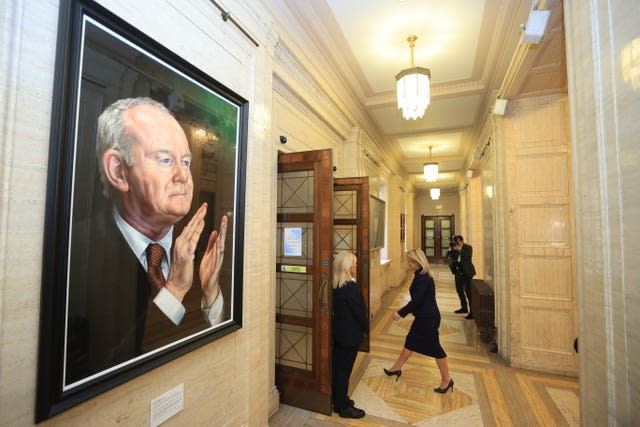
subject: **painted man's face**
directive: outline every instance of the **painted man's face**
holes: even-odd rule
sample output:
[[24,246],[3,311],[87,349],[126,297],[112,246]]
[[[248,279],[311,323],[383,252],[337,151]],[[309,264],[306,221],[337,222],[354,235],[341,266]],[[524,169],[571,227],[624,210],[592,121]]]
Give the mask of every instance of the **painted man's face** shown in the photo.
[[138,105],[125,112],[126,131],[135,141],[132,148],[133,164],[127,168],[127,176],[129,191],[123,195],[124,206],[128,217],[135,217],[133,222],[145,224],[152,228],[164,227],[174,224],[189,212],[193,193],[193,182],[190,169],[192,157],[187,138],[177,121],[169,114],[149,105]]

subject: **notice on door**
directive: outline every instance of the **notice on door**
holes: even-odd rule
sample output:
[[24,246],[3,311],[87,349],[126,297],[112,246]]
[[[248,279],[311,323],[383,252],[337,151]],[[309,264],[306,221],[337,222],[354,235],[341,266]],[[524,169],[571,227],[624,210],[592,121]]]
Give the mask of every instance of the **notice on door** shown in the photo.
[[283,250],[284,256],[302,256],[302,228],[298,227],[284,227],[283,243],[284,247]]

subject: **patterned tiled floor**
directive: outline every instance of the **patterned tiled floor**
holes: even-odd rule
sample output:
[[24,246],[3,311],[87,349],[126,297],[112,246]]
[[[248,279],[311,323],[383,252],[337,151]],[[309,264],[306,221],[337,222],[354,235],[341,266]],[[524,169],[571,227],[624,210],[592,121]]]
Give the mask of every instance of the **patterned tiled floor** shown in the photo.
[[412,321],[411,316],[394,323],[390,315],[404,305],[408,299],[408,283],[390,291],[383,297],[383,308],[372,323],[371,353],[359,353],[351,380],[351,397],[368,415],[360,420],[341,419],[336,413],[331,417],[283,405],[270,420],[271,427],[306,426],[456,426],[579,426],[579,399],[577,378],[569,378],[510,368],[496,355],[487,351],[485,344],[480,340],[474,322],[454,313],[459,306],[453,283],[453,277],[445,266],[435,266],[433,270],[437,288],[437,300],[442,316],[440,331],[441,342],[447,353],[450,372],[455,382],[454,390],[444,395],[435,393],[431,390],[439,385],[440,376],[434,360],[415,353],[403,368],[400,380],[384,375],[382,367],[391,367],[403,345],[405,336]]

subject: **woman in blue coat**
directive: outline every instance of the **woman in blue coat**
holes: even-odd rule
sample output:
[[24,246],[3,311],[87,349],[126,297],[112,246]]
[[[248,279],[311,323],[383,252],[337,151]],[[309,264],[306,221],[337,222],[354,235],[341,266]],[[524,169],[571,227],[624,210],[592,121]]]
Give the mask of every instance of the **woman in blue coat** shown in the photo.
[[438,330],[441,319],[435,296],[435,284],[430,272],[430,268],[424,252],[419,249],[412,249],[407,254],[409,268],[414,271],[414,278],[409,289],[411,300],[402,308],[391,316],[395,322],[410,313],[414,315],[414,320],[407,335],[404,346],[397,360],[390,370],[384,369],[385,374],[389,376],[396,376],[396,382],[402,374],[401,369],[414,351],[427,356],[435,358],[441,375],[441,384],[433,390],[438,393],[445,393],[451,388],[453,392],[454,381],[449,374],[445,351],[440,344]]
[[369,332],[369,325],[364,300],[354,278],[357,265],[356,257],[352,252],[343,251],[336,256],[333,266],[333,314],[332,391],[332,397],[334,405],[334,411],[344,418],[361,418],[365,416],[365,411],[354,406],[354,402],[348,396],[348,390],[349,380],[359,347],[363,339],[364,334]]

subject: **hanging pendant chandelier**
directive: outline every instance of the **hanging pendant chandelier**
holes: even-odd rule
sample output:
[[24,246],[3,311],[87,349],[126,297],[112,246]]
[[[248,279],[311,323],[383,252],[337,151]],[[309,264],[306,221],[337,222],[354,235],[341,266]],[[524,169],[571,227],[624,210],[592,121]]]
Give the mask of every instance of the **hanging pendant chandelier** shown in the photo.
[[430,196],[432,200],[439,200],[440,196],[440,188],[431,188],[430,191]]
[[399,72],[395,77],[397,86],[397,101],[398,109],[402,109],[403,118],[408,120],[422,118],[430,102],[430,70],[426,68],[414,66],[414,47],[417,36],[411,35],[406,39],[409,43],[411,51],[411,68],[405,69]]
[[423,167],[423,171],[426,182],[436,182],[439,172],[439,166],[437,162],[432,162],[432,157],[431,153],[432,149],[432,146],[429,146],[429,162],[424,163]]

